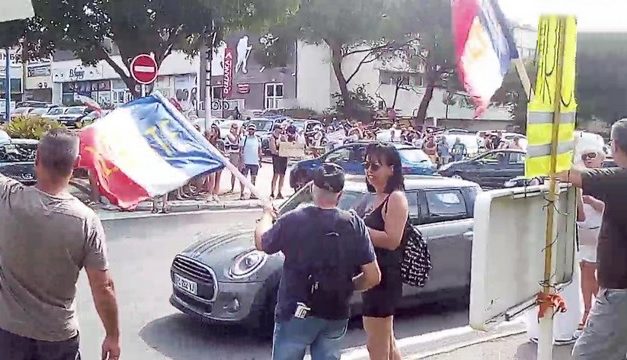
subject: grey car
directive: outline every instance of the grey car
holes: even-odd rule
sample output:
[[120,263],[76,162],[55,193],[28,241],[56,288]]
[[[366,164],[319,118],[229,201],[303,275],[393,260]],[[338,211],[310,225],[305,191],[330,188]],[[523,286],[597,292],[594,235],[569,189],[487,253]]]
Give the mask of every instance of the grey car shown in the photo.
[[[240,324],[254,328],[272,325],[277,291],[284,259],[283,254],[267,255],[254,249],[252,228],[240,231],[217,235],[194,244],[176,256],[171,267],[171,277],[173,288],[170,303],[181,311],[202,320],[224,324]],[[425,288],[404,287],[401,306],[406,308],[450,298],[458,298],[469,295],[474,201],[480,188],[477,184],[463,180],[430,176],[407,176],[405,182],[410,211],[410,222],[418,227],[428,242],[434,268]],[[353,209],[362,214],[366,205],[372,199],[362,178],[348,179],[339,206],[344,209]],[[283,204],[279,210],[281,214],[312,203],[311,184],[302,188]],[[360,315],[361,295],[355,294],[352,299],[351,311],[353,315]]]

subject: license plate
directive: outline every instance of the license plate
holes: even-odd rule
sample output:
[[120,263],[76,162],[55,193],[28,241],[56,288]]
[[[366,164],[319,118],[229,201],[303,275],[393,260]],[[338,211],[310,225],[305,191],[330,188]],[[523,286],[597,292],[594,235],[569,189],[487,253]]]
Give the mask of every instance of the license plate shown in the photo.
[[194,295],[197,295],[197,283],[184,278],[176,274],[174,274],[174,285],[180,289]]

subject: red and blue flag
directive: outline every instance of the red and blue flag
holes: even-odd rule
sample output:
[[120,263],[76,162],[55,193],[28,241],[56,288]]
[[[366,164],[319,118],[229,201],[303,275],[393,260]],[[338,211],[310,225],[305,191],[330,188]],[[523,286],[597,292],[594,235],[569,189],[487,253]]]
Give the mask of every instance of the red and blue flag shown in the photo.
[[96,175],[100,192],[112,203],[124,209],[132,209],[140,202],[149,198],[165,194],[180,187],[196,176],[217,171],[224,168],[226,160],[187,120],[167,99],[158,93],[125,104],[80,132],[80,151],[81,159],[79,167],[88,169]]
[[508,23],[496,0],[452,0],[453,33],[458,74],[466,90],[472,98],[476,106],[475,116],[480,116],[487,108],[494,93],[501,87],[504,77],[509,69],[511,60],[519,57],[518,52]]

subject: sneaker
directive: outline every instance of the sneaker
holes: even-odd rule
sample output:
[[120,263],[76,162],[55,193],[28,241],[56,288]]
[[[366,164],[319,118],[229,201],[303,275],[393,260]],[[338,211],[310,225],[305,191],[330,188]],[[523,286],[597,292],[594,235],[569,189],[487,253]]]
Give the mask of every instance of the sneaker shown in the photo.
[[279,200],[284,199],[283,195],[280,193],[279,193],[276,198],[277,199]]

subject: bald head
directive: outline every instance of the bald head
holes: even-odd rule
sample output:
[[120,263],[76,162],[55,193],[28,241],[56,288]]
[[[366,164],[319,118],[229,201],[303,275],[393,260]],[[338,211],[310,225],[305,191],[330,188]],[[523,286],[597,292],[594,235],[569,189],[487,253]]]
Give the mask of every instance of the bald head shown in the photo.
[[79,137],[73,134],[64,129],[53,129],[44,135],[39,142],[37,153],[37,165],[40,170],[45,172],[51,180],[59,180],[67,178],[71,176],[77,160],[79,151]]

